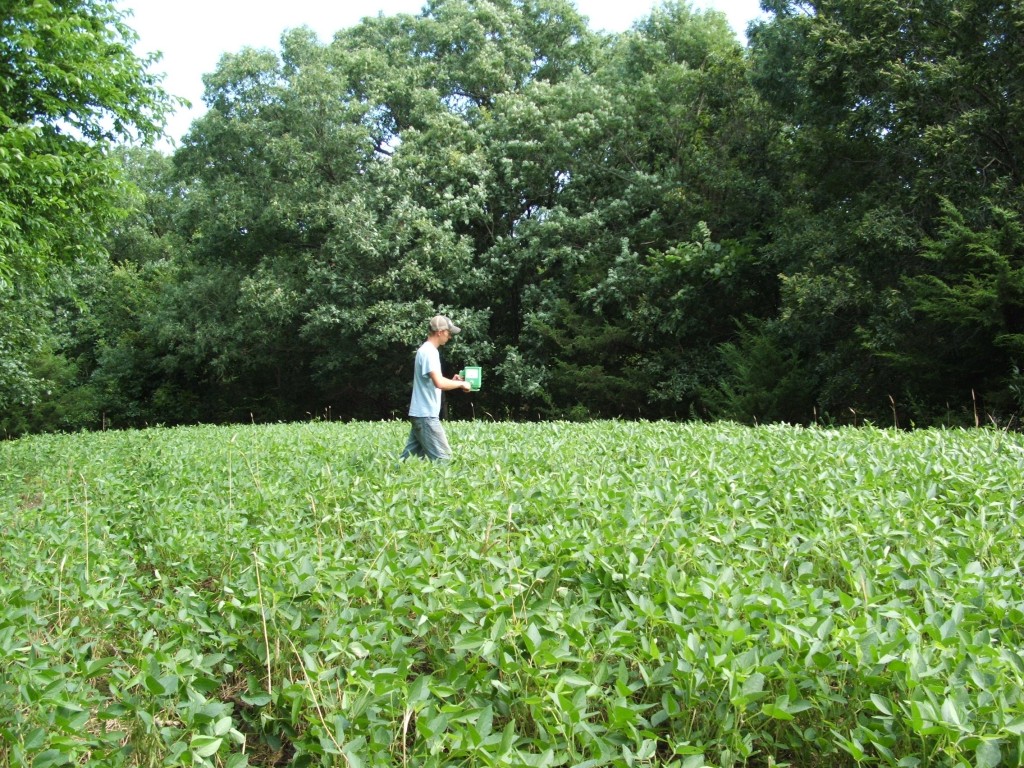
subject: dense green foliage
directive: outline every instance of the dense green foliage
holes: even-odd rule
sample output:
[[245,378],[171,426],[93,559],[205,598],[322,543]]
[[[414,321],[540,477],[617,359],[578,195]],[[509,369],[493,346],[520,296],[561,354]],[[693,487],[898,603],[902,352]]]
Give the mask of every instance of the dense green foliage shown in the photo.
[[973,393],[990,413],[1006,416],[1021,409],[1019,334],[1022,330],[1020,213],[1024,210],[1024,139],[1019,130],[1024,112],[1024,7],[1019,2],[903,0],[892,2],[831,1],[826,2],[768,2],[778,16],[755,32],[752,40],[754,77],[773,114],[787,116],[777,146],[789,170],[769,251],[783,278],[779,313],[761,324],[744,349],[775,349],[780,360],[795,359],[804,381],[803,392],[829,413],[845,407],[872,411],[890,395],[911,415],[926,422],[965,405]]
[[407,428],[400,422],[181,428],[29,437],[0,444],[0,765],[181,766],[306,765],[531,766],[978,766],[1019,765],[1024,754],[1024,517],[1024,442],[1019,435],[990,429],[897,431],[627,422],[512,424],[476,420],[450,425],[456,457],[449,465],[396,461]]
[[[67,285],[54,284],[64,268],[80,260],[94,261],[101,253],[111,225],[128,210],[120,161],[110,156],[110,149],[123,139],[155,139],[169,101],[158,85],[160,79],[146,70],[154,61],[139,59],[131,50],[136,37],[113,4],[102,0],[5,1],[0,19],[0,413],[22,410],[36,399],[39,381],[50,388],[71,389],[82,383],[80,375],[56,376],[52,369],[72,365],[67,359],[54,360],[59,334],[45,311],[49,290],[67,294]],[[51,409],[56,417],[38,419],[40,427],[60,427],[62,419],[80,420],[58,408]]]
[[[401,414],[406,405],[411,351],[434,312],[450,312],[467,331],[446,350],[448,367],[483,365],[487,386],[473,401],[452,397],[452,416],[480,409],[497,417],[730,418],[747,422],[948,424],[1015,423],[1024,405],[1024,209],[1020,126],[1024,124],[1024,8],[995,0],[766,0],[768,15],[741,46],[720,15],[670,0],[623,34],[595,34],[567,0],[433,0],[420,14],[372,17],[322,43],[307,28],[285,31],[279,52],[249,49],[228,53],[205,79],[207,109],[172,156],[125,150],[121,159],[143,196],[134,216],[106,233],[110,259],[76,274],[56,312],[25,298],[3,313],[17,319],[0,337],[0,426],[8,435],[44,429],[304,418],[311,414],[374,419]],[[50,394],[23,408],[32,379]],[[9,356],[35,338],[34,355]]]

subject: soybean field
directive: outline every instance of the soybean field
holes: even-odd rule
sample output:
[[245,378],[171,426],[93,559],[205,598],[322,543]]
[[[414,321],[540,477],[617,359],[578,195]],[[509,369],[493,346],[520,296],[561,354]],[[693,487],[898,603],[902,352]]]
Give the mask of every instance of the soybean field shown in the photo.
[[397,460],[408,428],[400,422],[213,426],[29,437],[0,444],[0,766],[346,766],[715,766],[898,766],[902,768],[1019,766],[1024,760],[1024,436],[993,429],[902,431],[655,422],[513,423],[465,421],[446,425],[456,458],[446,464]]

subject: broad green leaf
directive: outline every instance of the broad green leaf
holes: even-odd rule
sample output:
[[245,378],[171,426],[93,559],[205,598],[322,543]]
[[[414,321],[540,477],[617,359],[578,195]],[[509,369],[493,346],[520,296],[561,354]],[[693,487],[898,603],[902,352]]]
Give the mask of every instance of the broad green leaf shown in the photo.
[[1003,760],[999,742],[997,741],[983,741],[975,751],[975,768],[996,768],[1002,764]]
[[1024,717],[1020,717],[1002,725],[1001,730],[1005,731],[1018,736],[1024,736]]
[[192,752],[202,758],[210,757],[218,752],[223,742],[223,738],[203,735],[194,735],[190,742],[190,748]]
[[412,684],[409,689],[408,701],[409,705],[414,705],[425,701],[430,697],[431,693],[430,688],[433,682],[432,675],[420,675]]
[[70,765],[74,763],[70,756],[57,749],[49,749],[36,754],[32,761],[32,767],[39,766],[42,768],[49,768],[53,766]]
[[948,698],[943,703],[941,709],[942,718],[945,723],[952,725],[959,729],[963,729],[963,724],[960,711],[956,703],[952,699]]
[[885,698],[876,694],[871,694],[870,699],[875,706],[880,712],[888,717],[893,717],[891,703]]
[[784,707],[775,702],[776,703],[765,703],[762,708],[762,713],[774,719],[787,721],[795,719],[793,714],[792,714]]
[[748,695],[761,693],[763,691],[765,680],[765,676],[760,673],[754,673],[745,680],[742,687],[743,694]]

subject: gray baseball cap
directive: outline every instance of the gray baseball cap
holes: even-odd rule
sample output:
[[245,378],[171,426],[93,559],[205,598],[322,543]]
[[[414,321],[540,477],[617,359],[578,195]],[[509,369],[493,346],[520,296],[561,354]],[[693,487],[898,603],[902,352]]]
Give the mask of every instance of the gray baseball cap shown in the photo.
[[438,332],[446,330],[453,335],[457,334],[461,332],[461,328],[455,325],[448,316],[438,315],[431,318],[429,326],[431,332]]

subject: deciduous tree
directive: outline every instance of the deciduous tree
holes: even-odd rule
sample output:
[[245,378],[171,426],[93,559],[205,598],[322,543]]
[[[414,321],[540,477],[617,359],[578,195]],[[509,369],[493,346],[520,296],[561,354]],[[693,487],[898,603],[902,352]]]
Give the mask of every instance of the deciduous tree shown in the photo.
[[38,325],[27,326],[22,308],[39,305],[40,293],[60,270],[79,259],[93,259],[102,253],[102,242],[110,225],[122,214],[120,164],[108,155],[113,142],[132,139],[150,140],[158,136],[170,99],[159,86],[160,77],[148,71],[156,57],[140,58],[131,50],[136,37],[126,22],[124,13],[105,0],[14,0],[5,4],[0,23],[0,357],[0,410],[30,403],[39,387],[31,374],[32,358],[48,344]]

